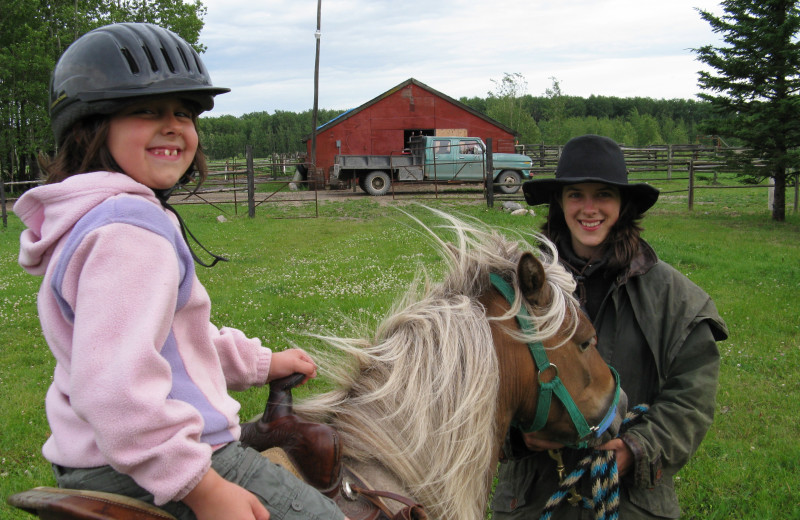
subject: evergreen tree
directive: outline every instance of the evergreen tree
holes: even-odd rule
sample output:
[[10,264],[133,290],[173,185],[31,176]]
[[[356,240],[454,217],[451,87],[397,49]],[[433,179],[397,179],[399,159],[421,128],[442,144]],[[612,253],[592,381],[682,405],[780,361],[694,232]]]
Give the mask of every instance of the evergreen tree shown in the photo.
[[725,45],[718,47],[707,45],[695,50],[699,60],[711,66],[716,72],[700,71],[699,86],[706,91],[699,96],[711,103],[716,117],[705,124],[705,128],[712,133],[739,138],[751,151],[748,155],[749,165],[754,161],[763,165],[760,170],[750,166],[745,171],[745,175],[757,181],[770,176],[775,184],[775,201],[771,217],[777,221],[785,221],[785,200],[787,169],[798,165],[800,138],[800,46],[797,39],[800,28],[800,13],[797,1],[781,0],[725,0],[721,3],[725,13],[718,17],[707,11],[699,10],[701,17],[710,24],[715,33],[722,35]]

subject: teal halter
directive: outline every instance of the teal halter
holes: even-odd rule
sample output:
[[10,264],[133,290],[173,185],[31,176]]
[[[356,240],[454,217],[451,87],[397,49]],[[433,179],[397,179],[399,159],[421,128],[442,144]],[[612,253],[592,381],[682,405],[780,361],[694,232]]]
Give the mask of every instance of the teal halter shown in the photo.
[[[533,422],[527,427],[523,426],[514,420],[512,424],[523,432],[528,433],[540,430],[545,426],[550,409],[553,393],[561,401],[570,416],[579,436],[579,443],[573,447],[581,448],[586,447],[590,437],[599,437],[609,428],[613,421],[620,396],[620,384],[619,375],[613,367],[608,366],[614,376],[616,389],[612,404],[602,421],[596,426],[589,426],[585,418],[576,405],[558,375],[558,367],[549,361],[544,347],[541,341],[527,344],[539,373],[539,393],[535,416]],[[505,298],[511,305],[514,300],[515,294],[512,286],[496,273],[490,273],[490,279],[492,284]],[[529,319],[530,315],[523,304],[516,317],[522,332],[528,334],[536,332]],[[542,374],[548,370],[552,370],[554,376],[548,381],[542,381]]]

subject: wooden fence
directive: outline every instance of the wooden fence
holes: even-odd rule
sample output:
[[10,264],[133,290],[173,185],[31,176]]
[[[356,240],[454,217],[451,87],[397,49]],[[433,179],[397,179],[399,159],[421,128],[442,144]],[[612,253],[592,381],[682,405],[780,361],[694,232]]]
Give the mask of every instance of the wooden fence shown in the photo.
[[[706,163],[720,165],[733,154],[741,153],[744,149],[736,148],[710,147],[700,145],[656,145],[645,147],[635,147],[621,146],[629,172],[634,175],[638,172],[663,172],[670,180],[674,172],[688,173],[688,163]],[[563,145],[517,145],[517,152],[530,156],[533,161],[533,174],[553,174],[563,149]]]
[[[171,205],[207,204],[218,208],[224,213],[228,213],[228,208],[232,208],[233,214],[237,214],[242,206],[247,205],[249,217],[254,217],[256,207],[267,204],[276,203],[287,205],[300,206],[302,210],[291,213],[291,218],[317,217],[319,213],[317,191],[302,188],[310,182],[292,180],[298,163],[298,154],[278,154],[268,159],[255,160],[252,156],[252,148],[248,146],[245,160],[233,160],[209,164],[208,177],[200,189],[192,192],[191,187],[175,192],[170,200]],[[16,198],[9,193],[20,193],[32,186],[41,184],[41,181],[33,181],[5,183],[0,176],[0,206],[2,213],[3,228],[7,228],[7,210]]]
[[291,218],[319,217],[317,192],[309,187],[310,181],[294,179],[296,167],[301,163],[298,154],[278,154],[268,159],[255,160],[252,155],[252,148],[248,145],[244,161],[227,161],[223,164],[211,164],[207,178],[201,188],[195,191],[187,190],[177,193],[169,202],[174,205],[189,204],[210,204],[219,208],[224,204],[232,204],[234,214],[238,214],[239,207],[246,204],[248,209],[248,216],[254,218],[256,207],[267,204],[279,204],[305,207],[307,211],[296,211],[291,214]]
[[[739,154],[743,153],[746,149],[717,146],[691,145],[656,145],[645,147],[635,147],[621,146],[629,173],[629,177],[632,182],[686,181],[687,187],[678,191],[688,193],[688,209],[693,210],[696,189],[748,188],[753,189],[775,188],[773,184],[747,184],[721,185],[717,183],[718,172],[734,172],[738,170],[730,165],[729,160]],[[532,174],[536,177],[544,177],[555,174],[557,164],[564,146],[538,145],[517,145],[518,152],[530,156],[533,161]],[[798,189],[799,173],[793,173],[788,177],[794,179],[793,210],[798,213]],[[698,185],[697,177],[700,173],[713,176],[711,185]],[[522,197],[494,196],[495,199],[522,199]],[[646,178],[639,178],[645,174],[651,174]],[[653,178],[652,174],[664,176]]]
[[[311,174],[309,181],[294,180],[295,169],[302,159],[296,155],[277,155],[265,160],[255,160],[248,146],[245,160],[210,164],[208,179],[197,192],[178,192],[170,202],[174,204],[210,204],[227,212],[221,205],[231,205],[235,215],[246,204],[249,217],[254,217],[257,206],[272,204],[304,208],[286,215],[292,218],[318,217],[319,213],[317,189],[322,189]],[[693,145],[666,145],[645,147],[622,147],[630,174],[631,181],[646,181],[656,184],[660,181],[686,181],[686,188],[671,191],[688,193],[688,209],[693,209],[697,189],[736,188],[762,189],[772,187],[768,184],[754,185],[748,184],[720,185],[715,182],[709,185],[697,184],[697,176],[702,174],[716,176],[719,171],[732,171],[725,163],[734,154],[741,153],[742,149]],[[533,177],[544,177],[554,174],[563,146],[537,145],[518,145],[518,152],[528,154],[533,160]],[[3,227],[7,227],[7,208],[16,199],[7,192],[18,193],[39,182],[26,182],[4,183],[0,175],[0,205]],[[494,194],[480,185],[474,185],[476,191],[482,190],[489,206],[496,200],[523,200],[522,194],[506,195]],[[793,210],[798,213],[798,174],[794,173]],[[411,191],[405,195],[414,197],[419,195]],[[647,173],[647,178],[639,178]],[[469,197],[475,199],[474,193]]]

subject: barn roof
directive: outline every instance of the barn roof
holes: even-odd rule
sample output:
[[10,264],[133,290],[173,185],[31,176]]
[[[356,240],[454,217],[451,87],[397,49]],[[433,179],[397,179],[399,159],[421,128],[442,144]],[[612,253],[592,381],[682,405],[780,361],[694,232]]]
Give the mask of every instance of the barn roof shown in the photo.
[[[403,82],[356,108],[348,110],[329,121],[317,127],[317,132],[327,129],[334,126],[366,109],[402,89],[412,84],[430,92],[436,96],[442,98],[469,113],[513,135],[517,136],[518,132],[459,101],[444,94],[421,82],[413,78],[410,78]],[[307,141],[312,136],[308,135],[303,140],[303,142]]]

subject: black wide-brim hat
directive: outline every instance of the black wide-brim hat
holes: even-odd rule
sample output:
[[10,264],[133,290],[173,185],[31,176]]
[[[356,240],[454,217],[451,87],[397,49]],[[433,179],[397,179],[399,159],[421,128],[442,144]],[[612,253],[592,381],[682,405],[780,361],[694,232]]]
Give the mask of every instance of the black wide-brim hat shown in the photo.
[[622,151],[618,145],[610,138],[590,134],[571,139],[564,147],[556,169],[555,178],[529,180],[522,185],[527,204],[534,205],[550,203],[565,185],[584,183],[603,183],[618,187],[625,201],[630,201],[637,206],[639,213],[643,213],[655,204],[659,196],[659,191],[651,185],[644,183],[629,184],[627,169]]

